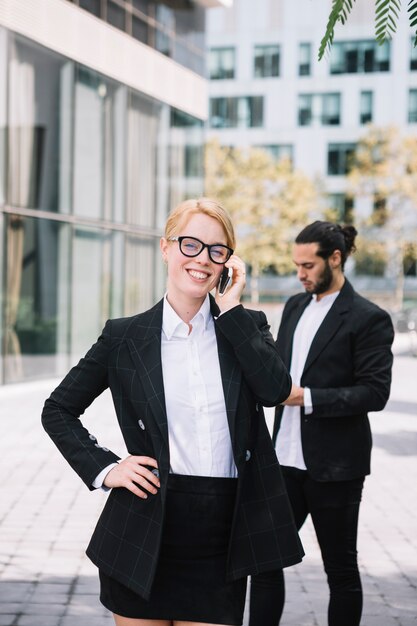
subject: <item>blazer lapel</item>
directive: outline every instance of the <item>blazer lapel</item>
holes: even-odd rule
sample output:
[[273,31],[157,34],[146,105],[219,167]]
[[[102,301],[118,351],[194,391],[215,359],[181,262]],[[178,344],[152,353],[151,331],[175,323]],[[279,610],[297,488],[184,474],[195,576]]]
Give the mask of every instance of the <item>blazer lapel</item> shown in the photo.
[[127,338],[128,346],[146,396],[158,427],[165,443],[168,448],[168,430],[161,357],[161,339],[162,319],[163,301],[160,301],[157,305],[143,315],[134,330],[133,336]]
[[[231,438],[233,450],[237,451],[236,442],[236,429],[237,407],[239,398],[241,383],[241,370],[239,366],[231,344],[223,334],[215,326],[220,368],[228,422]],[[213,317],[217,317],[220,312],[214,299],[211,295],[210,300],[211,310]]]
[[313,364],[320,354],[338,331],[340,327],[344,322],[346,314],[350,309],[350,305],[352,290],[350,283],[346,280],[339,295],[336,299],[319,328],[314,338],[309,351],[304,368],[303,375]]

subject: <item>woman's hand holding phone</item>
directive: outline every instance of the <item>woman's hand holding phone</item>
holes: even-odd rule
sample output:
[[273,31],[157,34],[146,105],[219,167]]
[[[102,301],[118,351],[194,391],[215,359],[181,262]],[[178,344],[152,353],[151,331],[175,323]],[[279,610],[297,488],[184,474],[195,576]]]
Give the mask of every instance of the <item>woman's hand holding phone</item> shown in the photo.
[[219,281],[216,293],[216,301],[222,313],[240,304],[240,298],[246,283],[246,275],[245,264],[240,258],[233,254],[225,265]]

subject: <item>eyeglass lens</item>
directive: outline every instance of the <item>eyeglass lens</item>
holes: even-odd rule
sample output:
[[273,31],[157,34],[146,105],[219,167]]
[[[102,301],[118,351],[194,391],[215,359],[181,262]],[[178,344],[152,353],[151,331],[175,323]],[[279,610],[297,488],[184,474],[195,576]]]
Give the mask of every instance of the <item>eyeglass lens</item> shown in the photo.
[[216,263],[224,263],[230,258],[231,252],[229,248],[220,244],[207,245],[197,239],[190,237],[179,238],[180,250],[186,256],[194,257],[201,253],[205,246],[207,247],[210,259]]

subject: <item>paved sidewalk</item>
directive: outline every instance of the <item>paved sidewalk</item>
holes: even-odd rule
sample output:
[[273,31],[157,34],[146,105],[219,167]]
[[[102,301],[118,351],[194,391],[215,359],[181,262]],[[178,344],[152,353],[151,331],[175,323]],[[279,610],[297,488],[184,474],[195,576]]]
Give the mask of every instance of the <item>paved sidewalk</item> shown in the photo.
[[[0,388],[0,416],[2,429],[0,463],[0,626],[111,626],[114,620],[99,603],[96,569],[84,555],[85,547],[106,497],[101,491],[89,492],[61,457],[40,426],[40,413],[44,400],[54,386],[55,380]],[[412,356],[407,338],[400,334],[396,339],[393,391],[386,411],[371,416],[374,437],[373,474],[366,481],[360,520],[359,550],[364,592],[363,626],[417,626],[417,358]],[[307,556],[301,564],[287,570],[287,601],[281,626],[326,626],[327,586],[311,522],[306,522],[301,534]],[[88,410],[84,421],[100,442],[124,455],[124,447],[112,417],[110,398],[106,391]]]

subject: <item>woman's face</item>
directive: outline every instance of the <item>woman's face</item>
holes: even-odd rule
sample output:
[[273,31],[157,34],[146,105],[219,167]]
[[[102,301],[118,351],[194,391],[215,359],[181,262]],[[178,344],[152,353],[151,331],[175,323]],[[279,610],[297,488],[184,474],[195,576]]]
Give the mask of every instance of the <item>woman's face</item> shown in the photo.
[[[185,300],[198,300],[202,302],[206,296],[218,283],[224,265],[213,263],[210,258],[206,247],[197,257],[188,257],[183,255],[177,241],[168,241],[162,237],[161,242],[161,250],[168,267],[168,298],[173,305],[176,299]],[[196,238],[207,244],[222,244],[227,245],[226,235],[220,222],[215,219],[204,214],[192,214],[177,236],[187,236]]]

